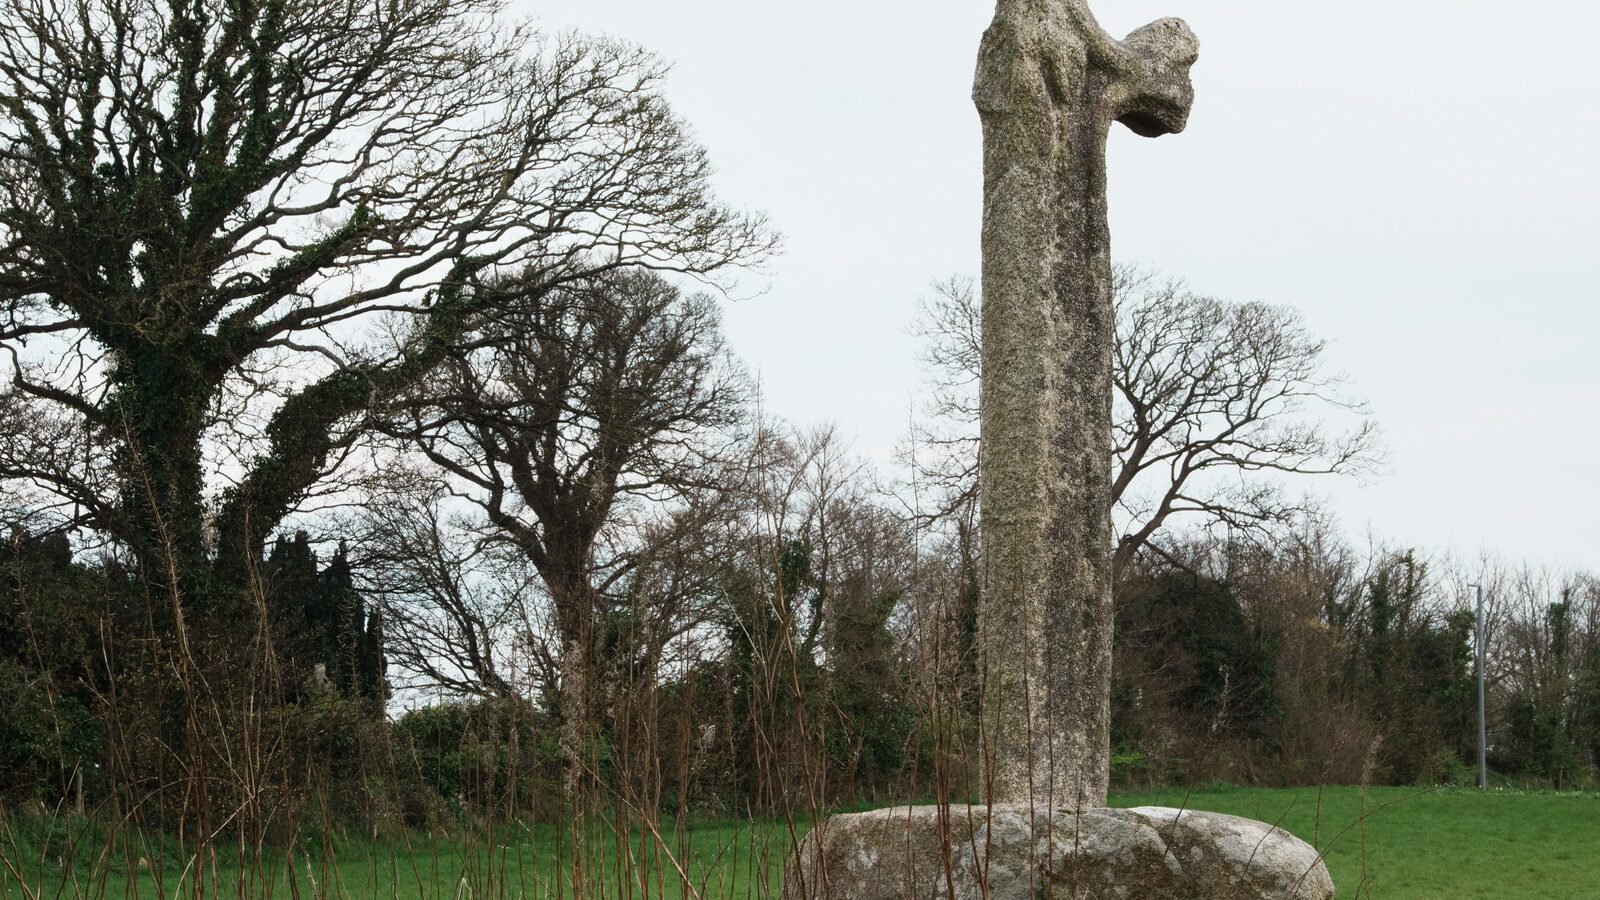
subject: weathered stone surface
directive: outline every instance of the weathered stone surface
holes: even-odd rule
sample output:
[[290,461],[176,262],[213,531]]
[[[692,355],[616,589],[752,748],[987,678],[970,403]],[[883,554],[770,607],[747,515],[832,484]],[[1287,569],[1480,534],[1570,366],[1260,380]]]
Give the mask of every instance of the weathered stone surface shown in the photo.
[[786,872],[783,900],[1037,900],[1101,900],[1107,898],[1166,900],[1326,900],[1334,895],[1332,881],[1315,850],[1295,837],[1263,823],[1220,814],[1159,808],[1091,809],[1080,812],[1032,813],[1024,806],[954,807],[919,806],[832,817],[807,837]]
[[1176,18],[1157,21],[1118,41],[1102,31],[1083,0],[1002,0],[982,42],[973,94],[984,130],[983,343],[980,488],[984,578],[981,623],[988,774],[995,802],[1030,802],[1041,808],[1090,808],[1105,803],[1109,766],[1109,695],[1112,624],[1111,588],[1113,540],[1111,517],[1113,307],[1106,201],[1106,140],[1115,121],[1146,137],[1182,131],[1193,99],[1188,70],[1198,57],[1198,43],[1189,28]]

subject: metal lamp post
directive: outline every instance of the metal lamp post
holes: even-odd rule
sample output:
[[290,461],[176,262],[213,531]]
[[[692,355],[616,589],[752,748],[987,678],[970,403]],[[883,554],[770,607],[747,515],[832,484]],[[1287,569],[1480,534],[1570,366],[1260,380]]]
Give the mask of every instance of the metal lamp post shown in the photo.
[[1487,789],[1485,693],[1485,648],[1484,625],[1483,588],[1481,583],[1472,585],[1476,590],[1476,623],[1475,627],[1476,669],[1478,710],[1479,790]]

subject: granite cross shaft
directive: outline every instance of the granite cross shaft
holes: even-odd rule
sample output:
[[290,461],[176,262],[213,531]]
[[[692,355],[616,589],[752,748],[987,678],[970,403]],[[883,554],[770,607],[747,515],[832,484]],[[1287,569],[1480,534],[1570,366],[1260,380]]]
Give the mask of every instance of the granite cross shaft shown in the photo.
[[1106,144],[1113,122],[1149,138],[1183,130],[1194,95],[1188,73],[1198,54],[1198,41],[1183,21],[1164,18],[1117,41],[1100,28],[1084,0],[1002,0],[981,45],[974,92],[984,131],[983,356],[980,492],[984,582],[980,621],[984,674],[983,712],[985,788],[988,802],[1079,809],[1104,805],[1108,785],[1112,619],[1111,432],[1114,320],[1106,193]]
[[1182,130],[1193,98],[1188,73],[1197,56],[1196,38],[1182,22],[1164,19],[1117,42],[1100,29],[1082,0],[1003,0],[982,45],[974,96],[983,120],[985,144],[981,503],[984,580],[979,623],[984,673],[982,754],[986,795],[978,805],[953,802],[833,816],[806,834],[786,868],[784,900],[876,900],[1122,896],[1197,900],[1224,896],[1241,900],[1332,900],[1335,888],[1315,848],[1268,824],[1187,809],[1103,809],[1109,777],[1109,684],[1112,628],[1111,421],[1114,320],[1105,191],[1105,142],[1115,121],[1149,137]]

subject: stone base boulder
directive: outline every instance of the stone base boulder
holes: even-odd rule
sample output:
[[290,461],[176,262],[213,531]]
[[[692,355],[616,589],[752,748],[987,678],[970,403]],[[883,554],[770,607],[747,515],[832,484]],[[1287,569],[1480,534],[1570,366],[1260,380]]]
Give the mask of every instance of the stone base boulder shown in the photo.
[[1279,829],[1256,821],[1220,814],[1153,807],[1033,813],[1026,807],[919,806],[832,817],[808,835],[786,869],[783,900],[1038,900],[1101,900],[1107,898],[1166,900],[1326,900],[1334,895],[1332,880],[1315,848]]

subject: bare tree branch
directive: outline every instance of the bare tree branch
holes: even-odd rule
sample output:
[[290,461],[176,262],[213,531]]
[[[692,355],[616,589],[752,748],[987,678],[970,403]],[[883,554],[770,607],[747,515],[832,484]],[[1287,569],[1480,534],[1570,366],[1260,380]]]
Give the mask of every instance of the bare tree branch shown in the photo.
[[[1119,573],[1175,518],[1188,518],[1244,530],[1287,522],[1306,507],[1286,496],[1276,475],[1368,474],[1382,458],[1379,436],[1364,404],[1347,396],[1347,379],[1325,371],[1325,342],[1309,334],[1294,310],[1260,303],[1230,303],[1192,294],[1179,283],[1122,265],[1116,271],[1117,341],[1114,350],[1115,401],[1113,492],[1123,533],[1114,560]],[[919,323],[932,398],[911,442],[917,451],[914,477],[933,488],[932,516],[945,517],[975,504],[978,432],[977,381],[981,371],[981,301],[972,278],[957,277],[936,284]],[[1351,420],[1342,431],[1323,419],[1331,414]]]

